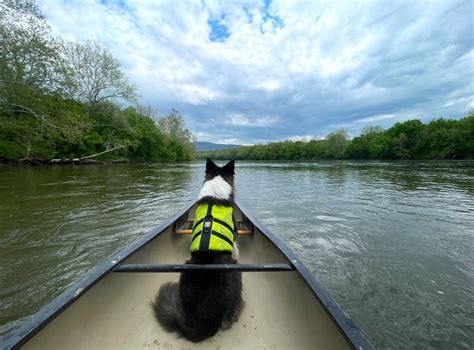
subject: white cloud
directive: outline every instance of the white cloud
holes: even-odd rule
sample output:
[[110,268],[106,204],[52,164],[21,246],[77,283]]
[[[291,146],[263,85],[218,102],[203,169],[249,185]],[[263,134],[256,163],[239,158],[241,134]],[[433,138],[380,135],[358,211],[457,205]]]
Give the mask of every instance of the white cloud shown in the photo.
[[371,116],[356,120],[355,122],[358,123],[370,123],[375,122],[388,120],[392,120],[398,117],[397,115],[393,114],[384,114],[382,115],[377,115]]
[[275,80],[268,80],[256,84],[255,87],[263,90],[271,92],[276,90],[280,88],[281,85],[279,81]]
[[472,96],[469,103],[468,102],[468,106],[470,109],[474,109],[474,96]]
[[278,122],[278,118],[269,116],[259,117],[249,117],[242,115],[232,115],[229,117],[223,119],[224,123],[236,126],[251,127],[266,127],[274,125]]
[[[353,135],[368,123],[379,123],[386,127],[398,120],[411,117],[460,116],[472,107],[473,85],[469,78],[474,75],[473,25],[472,18],[474,3],[457,1],[379,2],[290,1],[274,0],[266,10],[262,2],[246,1],[233,3],[226,1],[79,1],[44,0],[39,3],[55,32],[71,40],[96,38],[119,59],[128,75],[140,88],[144,102],[166,113],[173,107],[180,111],[197,137],[211,128],[218,128],[222,136],[246,142],[287,139],[293,135],[326,134],[341,125],[347,125]],[[220,43],[209,40],[211,29],[208,22],[211,18],[225,25],[230,36]]]

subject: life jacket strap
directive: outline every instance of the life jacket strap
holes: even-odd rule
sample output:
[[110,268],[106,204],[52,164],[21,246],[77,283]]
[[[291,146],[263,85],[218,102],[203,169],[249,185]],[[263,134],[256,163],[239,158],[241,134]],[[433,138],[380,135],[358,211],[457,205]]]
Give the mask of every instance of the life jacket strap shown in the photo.
[[225,241],[231,246],[233,246],[233,242],[229,238],[222,234],[218,232],[214,231],[212,231],[212,235],[214,235]]
[[[229,238],[222,234],[216,231],[212,231],[212,235],[216,236],[225,241],[232,246],[233,246],[233,242]],[[202,231],[198,232],[197,232],[192,239],[192,242],[199,236],[202,234]],[[201,241],[202,243],[202,238]]]
[[203,219],[203,224],[201,232],[201,237],[199,246],[199,250],[202,251],[207,251],[209,250],[209,246],[212,233],[213,233],[212,229],[213,221],[212,210],[213,204],[209,204],[207,210],[206,216]]
[[[213,222],[214,221],[224,226],[233,234],[233,235],[235,239],[235,232],[229,224],[224,221],[217,218],[213,218]],[[206,218],[203,218],[199,220],[193,225],[192,231],[194,231],[197,226],[203,222]]]
[[234,229],[232,229],[232,228],[229,224],[224,221],[217,218],[214,218],[214,221],[224,226],[231,232],[234,237],[234,240],[236,235]]

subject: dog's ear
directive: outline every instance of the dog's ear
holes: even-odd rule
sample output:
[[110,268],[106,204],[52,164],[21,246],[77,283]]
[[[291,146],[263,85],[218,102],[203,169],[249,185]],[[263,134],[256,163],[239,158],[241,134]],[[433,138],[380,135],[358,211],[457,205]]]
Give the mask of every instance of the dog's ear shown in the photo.
[[210,173],[211,172],[218,168],[218,166],[209,158],[207,158],[206,165],[206,173]]
[[235,173],[235,161],[233,160],[231,161],[229,161],[222,169],[223,172],[229,175],[234,175]]

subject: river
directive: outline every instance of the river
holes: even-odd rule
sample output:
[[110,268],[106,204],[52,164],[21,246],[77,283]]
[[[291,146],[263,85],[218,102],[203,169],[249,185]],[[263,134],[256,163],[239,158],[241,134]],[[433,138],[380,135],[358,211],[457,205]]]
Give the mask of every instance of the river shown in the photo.
[[[363,330],[376,348],[408,348],[469,349],[473,347],[474,225],[474,162],[369,162],[333,161],[304,163],[238,162],[236,166],[236,196],[254,215],[292,248],[343,308]],[[95,266],[173,214],[196,196],[203,178],[204,162],[173,164],[34,167],[0,167],[0,335],[6,333],[22,319],[34,313]]]

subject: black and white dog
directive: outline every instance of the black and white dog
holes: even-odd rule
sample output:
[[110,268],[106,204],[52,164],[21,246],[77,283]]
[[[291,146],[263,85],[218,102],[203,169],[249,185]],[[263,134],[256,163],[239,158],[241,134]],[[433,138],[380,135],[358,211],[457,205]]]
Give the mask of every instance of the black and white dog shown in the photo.
[[[169,332],[175,332],[180,336],[194,342],[199,342],[216,334],[219,329],[228,329],[238,318],[243,308],[241,273],[236,271],[190,271],[181,273],[179,283],[169,282],[161,286],[153,306],[155,315],[162,327]],[[206,217],[200,220],[202,226],[195,220],[193,232],[193,243],[196,237],[200,236],[200,250],[194,251],[191,244],[191,258],[185,263],[190,264],[233,264],[237,263],[238,252],[236,240],[222,239],[222,243],[213,238],[214,250],[208,249],[201,250],[203,242],[212,245],[205,239],[206,233],[204,227],[218,225],[214,222],[224,222],[215,217],[210,219],[212,223],[207,225],[204,219],[208,219],[209,214],[216,216],[212,211],[213,206],[218,211],[230,213],[227,217],[227,222],[231,224],[222,223],[230,229],[236,228],[233,216],[229,219],[232,209],[234,198],[234,161],[229,162],[223,167],[219,167],[211,160],[207,158],[205,180],[199,195],[196,214],[200,207],[207,211]],[[216,240],[219,245],[228,248],[217,252],[215,246]],[[213,235],[215,228],[210,228]],[[202,230],[196,234],[196,229]]]

